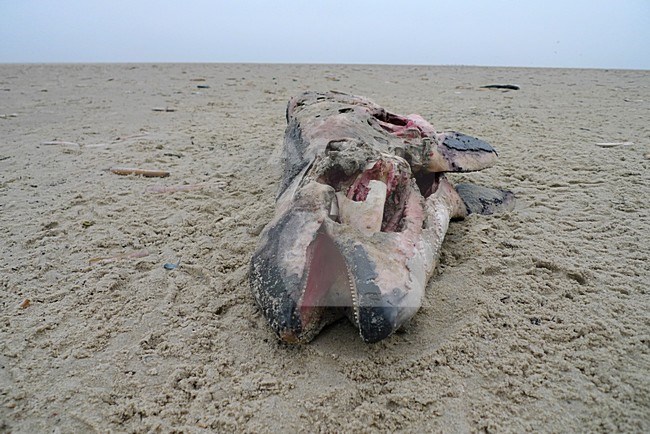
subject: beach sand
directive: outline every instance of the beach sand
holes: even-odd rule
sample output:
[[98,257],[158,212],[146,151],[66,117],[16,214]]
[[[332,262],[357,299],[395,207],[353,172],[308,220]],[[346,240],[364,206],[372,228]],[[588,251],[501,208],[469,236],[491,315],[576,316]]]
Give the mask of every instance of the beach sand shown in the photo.
[[[219,65],[101,65],[0,65],[0,432],[296,432],[434,431],[441,432],[650,432],[650,72],[636,71],[399,66]],[[341,91],[364,95],[397,114],[420,113],[439,130],[454,129],[487,140],[500,152],[497,166],[479,173],[451,176],[454,181],[465,180],[516,192],[516,210],[502,215],[473,217],[451,224],[436,273],[429,283],[422,308],[404,330],[375,345],[364,344],[353,326],[344,320],[327,329],[308,346],[280,345],[253,302],[246,275],[260,228],[271,219],[280,172],[279,161],[288,98],[307,89]],[[105,170],[116,166],[169,170],[168,178],[122,177]],[[516,91],[485,90],[480,85],[512,82],[522,87]],[[155,192],[157,188],[181,185],[189,191]],[[633,142],[624,146],[597,146],[608,142]],[[174,270],[162,266],[181,262]]]

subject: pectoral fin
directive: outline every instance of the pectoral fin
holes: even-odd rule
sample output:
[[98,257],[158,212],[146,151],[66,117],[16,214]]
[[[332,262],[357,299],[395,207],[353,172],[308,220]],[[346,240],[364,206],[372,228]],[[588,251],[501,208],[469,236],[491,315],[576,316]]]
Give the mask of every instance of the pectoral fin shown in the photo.
[[494,189],[473,184],[457,184],[455,188],[465,205],[468,214],[474,213],[484,215],[488,215],[513,210],[515,203],[515,196],[511,191]]

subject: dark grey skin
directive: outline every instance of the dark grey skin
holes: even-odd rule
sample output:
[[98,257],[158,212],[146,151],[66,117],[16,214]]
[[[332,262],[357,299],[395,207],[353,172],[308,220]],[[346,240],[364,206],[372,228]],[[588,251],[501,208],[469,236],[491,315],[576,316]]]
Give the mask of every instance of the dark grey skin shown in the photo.
[[452,186],[443,173],[481,170],[495,164],[497,152],[484,141],[457,132],[436,132],[431,125],[418,115],[402,116],[390,113],[366,98],[334,92],[307,92],[291,99],[288,105],[283,157],[283,175],[277,196],[275,216],[261,233],[259,245],[251,260],[250,283],[254,297],[275,333],[284,342],[309,342],[328,324],[345,316],[358,328],[364,342],[376,342],[389,336],[412,317],[420,307],[426,285],[434,270],[450,219],[466,217],[470,213],[488,214],[514,208],[513,193],[467,184]]

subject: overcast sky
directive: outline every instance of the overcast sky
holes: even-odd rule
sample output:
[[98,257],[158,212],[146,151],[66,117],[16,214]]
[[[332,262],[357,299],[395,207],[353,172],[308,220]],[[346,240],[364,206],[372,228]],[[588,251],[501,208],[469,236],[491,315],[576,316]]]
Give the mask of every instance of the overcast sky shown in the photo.
[[0,62],[236,62],[405,64],[621,68],[650,69],[650,0],[452,0],[448,1],[286,0],[221,1],[217,0],[0,0]]

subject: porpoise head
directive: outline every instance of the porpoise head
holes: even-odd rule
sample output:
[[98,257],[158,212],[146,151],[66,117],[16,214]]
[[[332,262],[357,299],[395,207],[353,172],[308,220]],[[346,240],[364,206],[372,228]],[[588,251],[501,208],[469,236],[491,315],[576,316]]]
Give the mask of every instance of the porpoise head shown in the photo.
[[289,342],[308,342],[326,325],[346,315],[357,326],[364,341],[376,342],[390,335],[414,314],[420,306],[426,282],[434,263],[436,247],[422,237],[427,228],[426,199],[434,193],[453,195],[452,191],[436,191],[442,186],[448,185],[441,173],[415,178],[408,163],[400,157],[382,153],[358,143],[338,142],[329,144],[326,151],[300,173],[278,201],[278,213],[261,235],[262,241],[251,262],[251,280],[254,294],[271,326],[282,340]]

